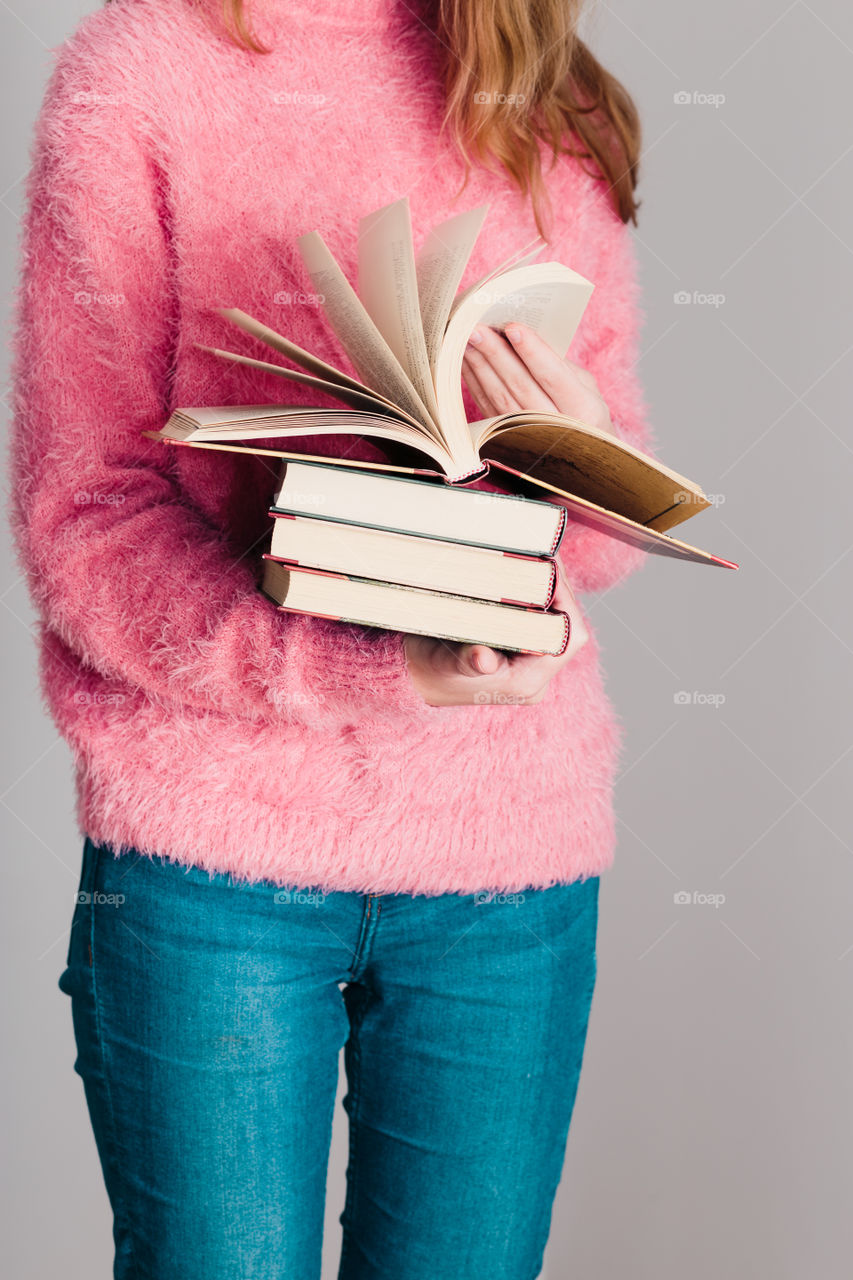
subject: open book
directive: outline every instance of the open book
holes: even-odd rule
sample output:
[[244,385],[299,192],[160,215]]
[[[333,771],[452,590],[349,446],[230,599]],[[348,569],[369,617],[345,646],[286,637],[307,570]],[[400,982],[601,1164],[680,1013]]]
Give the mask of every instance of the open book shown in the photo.
[[[337,399],[347,410],[299,405],[227,406],[177,409],[156,437],[174,443],[295,457],[292,453],[249,442],[325,435],[365,436],[414,448],[432,463],[432,468],[376,467],[460,484],[486,475],[511,491],[559,502],[575,518],[650,551],[731,567],[737,566],[671,537],[665,532],[710,504],[698,485],[616,437],[565,415],[523,411],[468,423],[462,395],[462,359],[471,332],[478,323],[500,330],[513,319],[528,325],[564,358],[593,290],[593,284],[559,262],[533,262],[543,244],[524,245],[518,253],[460,293],[459,287],[487,211],[487,205],[456,215],[433,229],[415,256],[408,200],[404,197],[360,220],[357,293],[317,231],[298,239],[297,243],[326,317],[359,375],[356,379],[300,347],[236,307],[222,311],[229,320],[297,368],[215,348],[203,348],[218,356],[319,390]],[[371,467],[346,457],[347,467]]]

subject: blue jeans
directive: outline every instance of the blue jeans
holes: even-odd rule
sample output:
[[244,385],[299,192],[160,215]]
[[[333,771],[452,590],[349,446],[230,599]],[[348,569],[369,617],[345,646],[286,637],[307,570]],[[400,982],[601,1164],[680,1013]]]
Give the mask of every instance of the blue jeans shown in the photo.
[[125,1280],[319,1280],[327,1166],[340,1048],[345,1045],[350,1146],[339,1280],[534,1280],[540,1271],[579,1078],[596,972],[598,878],[508,896],[287,893],[266,882],[250,884],[134,852],[120,856],[87,840],[61,990],[71,997],[77,1059],[114,1217],[115,1277]]

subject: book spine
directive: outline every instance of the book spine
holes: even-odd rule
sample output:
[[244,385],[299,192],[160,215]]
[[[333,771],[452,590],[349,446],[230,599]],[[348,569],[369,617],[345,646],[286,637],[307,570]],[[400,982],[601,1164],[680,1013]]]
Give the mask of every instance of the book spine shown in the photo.
[[559,507],[560,517],[555,535],[550,552],[551,556],[555,555],[563,539],[567,525],[567,513],[564,507]]
[[448,485],[456,487],[470,484],[486,476],[488,472],[488,464],[482,464],[477,467],[456,476],[445,476],[443,478]]
[[551,562],[551,577],[549,589],[545,604],[545,608],[549,608],[553,602],[556,591],[558,579],[558,575],[556,562],[552,559]]
[[570,637],[571,629],[570,616],[563,611],[562,615],[564,626],[563,640],[562,645],[555,656],[561,656],[567,649]]

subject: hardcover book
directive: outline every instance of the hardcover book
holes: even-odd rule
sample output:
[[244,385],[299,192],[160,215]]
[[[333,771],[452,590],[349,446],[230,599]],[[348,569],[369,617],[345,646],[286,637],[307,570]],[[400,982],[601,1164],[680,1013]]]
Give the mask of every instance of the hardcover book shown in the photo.
[[486,645],[502,650],[559,655],[566,649],[571,631],[568,615],[558,610],[538,610],[310,569],[296,569],[266,557],[262,585],[264,592],[285,610],[398,631]]

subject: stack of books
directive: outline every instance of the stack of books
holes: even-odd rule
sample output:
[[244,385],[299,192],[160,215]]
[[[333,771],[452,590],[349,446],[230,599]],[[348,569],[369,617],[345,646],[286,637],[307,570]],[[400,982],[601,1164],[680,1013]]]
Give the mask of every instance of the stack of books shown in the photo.
[[[523,322],[564,359],[594,285],[560,262],[531,262],[541,249],[526,245],[512,258],[462,291],[458,290],[486,213],[485,206],[454,216],[429,233],[416,257],[408,201],[404,198],[360,220],[357,293],[317,231],[299,237],[298,248],[327,320],[359,376],[350,376],[235,307],[221,312],[231,323],[297,368],[288,368],[246,353],[205,347],[211,354],[322,392],[338,401],[340,408],[274,404],[178,408],[159,432],[145,434],[174,445],[274,456],[284,460],[283,478],[274,502],[275,530],[262,588],[286,609],[510,649],[559,653],[568,640],[566,615],[548,609],[554,586],[553,560],[567,517],[655,554],[731,568],[738,565],[674,538],[668,530],[711,505],[699,486],[616,436],[563,414],[524,410],[468,423],[462,396],[462,360],[469,336],[477,324],[501,330],[513,320]],[[279,443],[318,436],[341,437],[338,456],[319,458],[279,448]],[[388,463],[357,462],[346,457],[353,436],[369,437],[383,451]],[[429,466],[398,465],[413,449]],[[485,480],[507,493],[499,495],[472,487]]]
[[550,503],[310,462],[287,462],[270,512],[274,525],[262,583],[264,591],[284,609],[390,629],[488,645],[496,649],[561,654],[569,641],[569,620],[564,612],[549,609],[558,579],[554,557],[567,523],[564,509]]

